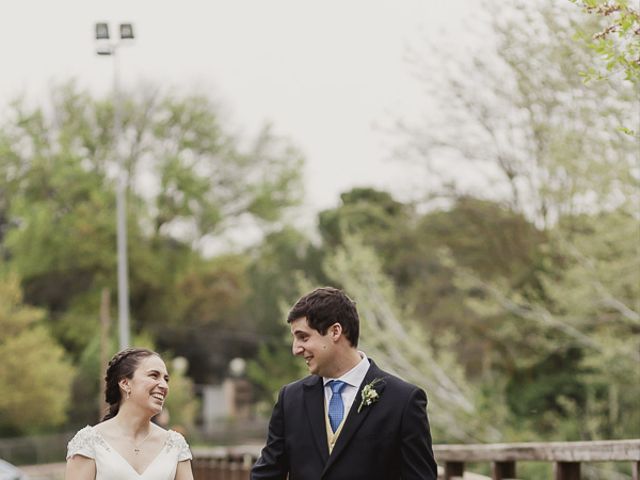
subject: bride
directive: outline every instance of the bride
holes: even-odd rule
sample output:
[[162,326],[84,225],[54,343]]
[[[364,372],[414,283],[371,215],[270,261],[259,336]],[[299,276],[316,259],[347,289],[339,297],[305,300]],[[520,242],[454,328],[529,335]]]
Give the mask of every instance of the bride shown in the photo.
[[191,465],[192,456],[184,437],[175,431],[166,430],[151,422],[152,417],[160,413],[169,390],[169,377],[165,364],[156,352],[141,348],[128,348],[116,354],[109,363],[106,375],[106,400],[109,405],[109,411],[98,425],[81,429],[68,444],[67,463],[65,480],[193,480]]

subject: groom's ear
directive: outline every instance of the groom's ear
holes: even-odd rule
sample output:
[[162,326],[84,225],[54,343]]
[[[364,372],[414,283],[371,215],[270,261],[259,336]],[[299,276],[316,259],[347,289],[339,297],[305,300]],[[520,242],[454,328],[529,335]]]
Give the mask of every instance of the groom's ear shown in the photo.
[[338,341],[342,334],[343,333],[342,326],[340,323],[337,322],[335,323],[329,327],[329,334],[330,334],[333,341]]

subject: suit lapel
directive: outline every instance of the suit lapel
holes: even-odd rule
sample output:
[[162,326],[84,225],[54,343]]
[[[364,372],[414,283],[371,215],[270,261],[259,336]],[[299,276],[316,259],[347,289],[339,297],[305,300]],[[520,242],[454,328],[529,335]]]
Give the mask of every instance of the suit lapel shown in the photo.
[[324,391],[322,378],[314,375],[304,382],[304,387],[303,391],[304,399],[304,404],[308,420],[309,420],[313,436],[324,463],[326,464],[329,454],[326,432],[324,414]]
[[[364,422],[372,410],[371,406],[364,406],[359,413],[358,409],[362,401],[362,388],[377,378],[383,378],[386,374],[376,366],[374,362],[370,359],[371,364],[357,393],[333,450],[325,465],[324,474],[341,454],[344,450],[353,436]],[[384,380],[375,386],[375,388],[380,394],[385,386]]]

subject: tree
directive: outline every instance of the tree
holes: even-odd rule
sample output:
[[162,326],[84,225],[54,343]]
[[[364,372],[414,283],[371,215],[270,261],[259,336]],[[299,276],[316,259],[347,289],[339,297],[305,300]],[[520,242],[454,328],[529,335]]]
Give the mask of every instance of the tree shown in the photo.
[[254,323],[248,312],[247,300],[250,294],[250,288],[247,270],[249,261],[246,255],[238,254],[219,255],[194,265],[185,271],[178,280],[174,292],[169,293],[166,299],[167,305],[171,310],[174,321],[158,325],[157,332],[158,343],[162,349],[171,350],[189,360],[189,374],[197,383],[213,383],[221,380],[228,374],[228,364],[231,359],[237,357],[248,357],[254,353],[260,340],[258,335],[254,330]]
[[[278,219],[282,211],[299,200],[301,155],[290,142],[273,134],[271,127],[266,127],[253,139],[245,140],[228,133],[215,106],[207,97],[195,94],[182,96],[151,90],[123,97],[123,127],[120,140],[128,176],[128,210],[129,262],[133,327],[139,329],[149,322],[176,322],[167,304],[184,272],[202,260],[203,251],[214,237],[248,222],[266,227]],[[3,193],[0,214],[3,255],[21,275],[26,302],[48,308],[54,332],[70,351],[81,352],[97,328],[97,322],[85,322],[88,312],[95,312],[102,288],[115,285],[115,231],[114,170],[113,105],[109,99],[95,99],[71,83],[52,90],[51,106],[31,107],[17,100],[7,112],[0,137],[0,189]]]
[[[457,269],[457,288],[476,294],[467,296],[467,306],[482,322],[494,324],[493,342],[501,347],[495,351],[494,366],[511,365],[504,391],[515,417],[543,438],[564,438],[568,440],[636,437],[640,433],[636,410],[631,406],[640,393],[640,379],[636,366],[639,360],[640,344],[637,333],[640,326],[640,290],[637,220],[623,210],[571,220],[572,234],[570,240],[564,225],[560,224],[549,232],[554,255],[545,259],[546,268],[539,276],[545,296],[541,298],[525,297],[519,290],[510,288],[503,279],[486,280],[462,268]],[[589,419],[583,422],[575,422],[576,418]]]
[[319,283],[327,283],[322,270],[322,251],[316,246],[301,232],[290,226],[286,226],[279,230],[272,232],[264,238],[262,242],[249,250],[250,261],[248,269],[248,279],[251,291],[247,303],[253,327],[262,335],[262,340],[268,343],[272,341],[276,343],[280,342],[282,329],[286,319],[286,309],[300,294],[297,283],[293,278],[303,275]]
[[[637,207],[640,196],[635,138],[624,133],[623,125],[637,130],[636,85],[612,75],[585,86],[580,72],[607,67],[587,48],[570,38],[577,29],[595,33],[602,27],[561,6],[540,2],[518,2],[516,10],[502,6],[491,9],[491,34],[487,34],[496,47],[493,56],[487,50],[439,69],[431,68],[427,79],[442,107],[442,115],[430,115],[439,122],[425,128],[403,125],[413,147],[414,159],[429,165],[437,178],[445,160],[462,165],[482,165],[490,191],[468,190],[476,197],[504,198],[510,211],[532,220],[537,228],[521,223],[530,233],[532,252],[510,265],[518,270],[499,270],[505,246],[489,250],[483,266],[482,248],[461,232],[469,229],[470,217],[460,221],[448,243],[451,253],[449,266],[469,316],[490,342],[488,376],[478,378],[482,383],[497,378],[511,413],[504,430],[508,436],[523,439],[518,430],[545,438],[586,439],[637,436],[637,429],[619,420],[619,413],[638,392],[624,388],[618,375],[607,375],[615,363],[630,372],[637,361],[637,296],[638,274],[630,267],[638,264]],[[445,194],[454,206],[462,196],[454,175],[449,182],[454,188],[434,191],[432,197]],[[494,233],[485,230],[479,243],[487,242]],[[575,417],[590,418],[590,422],[576,422]],[[481,210],[475,210],[473,220],[481,218]]]
[[[596,209],[616,208],[622,195],[633,195],[637,190],[637,176],[633,174],[637,151],[633,139],[619,130],[622,125],[634,127],[637,123],[632,84],[610,79],[586,87],[580,73],[597,63],[592,51],[576,43],[570,36],[579,28],[594,32],[598,26],[586,23],[572,7],[536,1],[517,3],[511,6],[494,3],[486,5],[491,15],[483,37],[489,39],[482,47],[463,59],[454,56],[452,61],[434,54],[431,47],[427,56],[417,49],[412,59],[425,87],[438,104],[423,123],[400,122],[401,131],[405,133],[412,159],[430,168],[433,180],[442,179],[439,190],[429,192],[431,196],[459,196],[462,172],[476,173],[485,179],[479,188],[467,187],[467,195],[507,201],[513,210],[524,213],[540,227],[550,226],[562,216],[582,213]],[[451,163],[456,166],[455,173],[443,179],[450,168]],[[452,186],[453,191],[441,189],[443,184]]]
[[555,244],[566,259],[566,267],[561,277],[550,276],[544,278],[545,288],[551,295],[552,314],[584,334],[588,342],[583,348],[585,354],[581,361],[583,373],[581,380],[585,386],[586,402],[577,405],[590,420],[583,425],[583,436],[589,438],[627,438],[640,436],[640,415],[632,406],[640,394],[640,371],[636,368],[640,358],[640,263],[638,220],[632,209],[626,207],[579,219],[580,228],[573,228],[570,235],[560,224],[554,233]]
[[341,205],[334,209],[322,211],[319,215],[319,229],[325,243],[329,247],[340,245],[344,237],[357,232],[382,246],[386,237],[393,237],[393,229],[404,223],[409,222],[411,217],[411,208],[395,200],[389,193],[371,188],[355,188],[341,194]]
[[602,78],[622,70],[626,79],[636,84],[640,84],[640,11],[636,8],[630,7],[627,0],[612,1],[608,0],[569,0],[581,7],[585,13],[604,18],[607,24],[603,29],[589,37],[582,34],[582,38],[605,62],[606,70],[597,71],[593,66],[585,73],[590,77]]
[[275,395],[282,386],[306,375],[306,368],[299,358],[293,356],[291,350],[291,337],[286,321],[289,307],[302,293],[300,278],[312,279],[313,285],[326,284],[328,280],[322,271],[322,251],[303,234],[291,226],[285,227],[266,236],[261,244],[250,249],[251,261],[249,269],[249,279],[251,291],[248,303],[249,314],[253,321],[252,327],[260,339],[256,355],[247,363],[247,377],[255,384],[260,409],[266,413],[271,411]]
[[62,424],[66,419],[66,410],[69,404],[71,382],[74,375],[74,370],[65,357],[64,351],[54,340],[43,323],[44,311],[23,304],[18,277],[12,274],[3,274],[0,278],[0,329],[3,333],[0,337],[0,389],[3,393],[0,397],[0,433],[9,434],[32,433]]
[[374,248],[382,260],[384,272],[391,276],[400,289],[413,282],[418,269],[419,256],[423,251],[420,239],[414,234],[419,218],[413,204],[400,203],[390,193],[372,188],[355,188],[341,194],[341,202],[338,207],[320,212],[318,219],[318,227],[327,255],[333,249],[344,245],[344,239],[354,235],[362,239],[363,243]]
[[[277,225],[282,213],[300,199],[302,154],[287,139],[276,136],[271,126],[265,126],[253,139],[232,134],[216,106],[208,97],[194,93],[183,95],[149,88],[121,96],[123,116],[119,147],[127,173],[127,226],[133,338],[147,337],[150,331],[158,332],[150,340],[173,352],[191,347],[189,338],[197,339],[191,358],[215,357],[216,375],[225,370],[230,356],[253,354],[257,341],[249,341],[237,332],[250,330],[244,303],[247,297],[246,262],[240,256],[212,263],[205,259],[214,238],[249,224],[265,232]],[[0,257],[20,275],[25,303],[47,311],[43,321],[81,371],[75,383],[74,423],[94,417],[96,407],[84,399],[96,398],[99,374],[97,356],[98,315],[103,287],[115,292],[116,276],[115,186],[117,166],[113,125],[113,104],[111,98],[94,98],[71,82],[53,89],[49,103],[32,106],[18,99],[3,111],[0,149]],[[217,356],[206,343],[209,334],[237,324],[225,338]],[[190,337],[170,337],[180,324]],[[205,297],[210,294],[217,294],[215,306]]]
[[[502,434],[478,412],[476,403],[481,395],[465,378],[464,371],[445,345],[454,340],[452,331],[448,337],[443,335],[436,339],[428,338],[428,333],[398,305],[393,285],[381,270],[381,263],[374,251],[354,237],[345,238],[344,244],[327,257],[324,268],[335,284],[341,285],[357,303],[361,322],[361,347],[385,368],[422,387],[428,392],[430,403],[430,418],[436,437],[456,441],[497,441]],[[441,349],[434,349],[430,344],[435,340]]]
[[[308,372],[303,362],[292,355],[290,335],[287,331],[287,336],[283,335],[278,343],[273,342],[263,344],[259,347],[257,355],[247,363],[247,377],[257,388],[258,410],[267,415],[271,412],[274,402],[277,398],[277,394],[283,386],[306,376]],[[286,332],[283,325],[281,331]]]
[[[455,286],[455,269],[450,265],[449,256],[458,265],[472,270],[483,277],[509,279],[510,288],[517,288],[531,297],[538,298],[543,294],[538,277],[542,266],[544,235],[522,215],[494,202],[464,197],[457,199],[451,208],[429,211],[421,215],[417,213],[412,205],[396,202],[389,193],[368,189],[355,189],[342,195],[342,204],[335,209],[320,213],[319,225],[325,248],[331,250],[345,246],[344,239],[354,235],[361,239],[363,244],[373,249],[380,260],[383,271],[392,280],[399,303],[406,306],[407,313],[429,333],[429,339],[437,338],[453,328],[470,333],[458,338],[455,347],[460,353],[458,359],[471,379],[489,367],[489,351],[496,345],[491,342],[490,325],[482,325],[472,311],[465,307],[466,292]],[[428,339],[436,352],[440,346]]]

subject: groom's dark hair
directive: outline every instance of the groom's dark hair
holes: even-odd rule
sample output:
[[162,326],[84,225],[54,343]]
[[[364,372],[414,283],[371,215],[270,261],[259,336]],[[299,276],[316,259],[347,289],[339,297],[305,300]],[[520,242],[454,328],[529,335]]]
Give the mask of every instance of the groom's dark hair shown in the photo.
[[335,323],[339,323],[342,327],[343,333],[353,347],[357,347],[359,335],[359,318],[355,303],[341,290],[331,287],[322,287],[316,289],[300,298],[290,311],[286,322],[290,323],[305,316],[309,326],[318,331],[321,335],[325,335],[329,327]]

